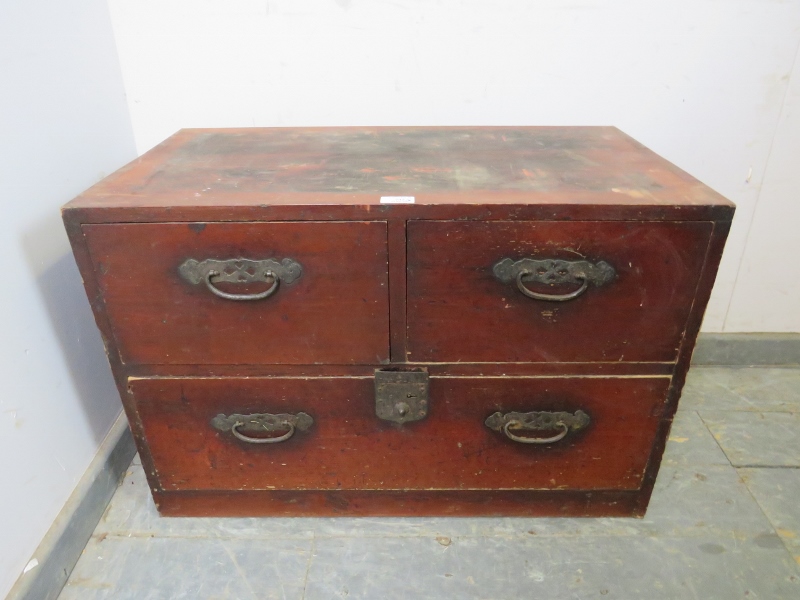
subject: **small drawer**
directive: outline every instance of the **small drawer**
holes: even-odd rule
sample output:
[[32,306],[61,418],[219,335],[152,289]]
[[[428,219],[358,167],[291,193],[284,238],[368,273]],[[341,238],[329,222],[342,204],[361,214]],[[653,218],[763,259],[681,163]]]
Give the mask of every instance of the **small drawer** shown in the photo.
[[168,491],[195,490],[354,489],[372,482],[368,464],[377,458],[370,453],[369,433],[375,428],[374,405],[371,410],[373,383],[372,377],[350,378],[335,377],[295,378],[270,377],[266,378],[175,378],[129,379],[129,386],[162,489]]
[[[436,465],[430,476],[429,485],[436,487],[441,480],[454,489],[630,490],[640,489],[662,414],[670,382],[670,377],[506,377],[496,378],[445,377],[431,379],[431,408],[430,435],[436,446],[427,458]],[[419,455],[413,462],[423,461]]]
[[415,362],[671,362],[677,359],[708,245],[713,224],[705,222],[649,222],[413,221],[408,224],[407,329],[408,360]]
[[641,485],[669,384],[669,377],[497,378],[431,377],[427,417],[402,424],[381,419],[376,415],[374,382],[372,377],[268,378],[158,378],[129,380],[129,388],[160,485],[166,491],[233,490],[493,490],[504,489],[637,490]]
[[388,359],[389,353],[386,223],[382,222],[258,222],[246,223],[84,224],[83,229],[109,320],[123,362],[137,364],[253,364],[374,363]]

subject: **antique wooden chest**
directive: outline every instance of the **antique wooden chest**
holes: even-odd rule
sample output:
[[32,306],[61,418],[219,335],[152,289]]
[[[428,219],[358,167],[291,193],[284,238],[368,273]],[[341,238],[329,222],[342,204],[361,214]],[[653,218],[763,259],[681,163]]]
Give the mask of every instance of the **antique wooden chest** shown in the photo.
[[65,206],[64,220],[158,509],[165,515],[499,515],[641,516],[645,512],[734,210],[732,203],[613,127],[491,128],[184,129]]

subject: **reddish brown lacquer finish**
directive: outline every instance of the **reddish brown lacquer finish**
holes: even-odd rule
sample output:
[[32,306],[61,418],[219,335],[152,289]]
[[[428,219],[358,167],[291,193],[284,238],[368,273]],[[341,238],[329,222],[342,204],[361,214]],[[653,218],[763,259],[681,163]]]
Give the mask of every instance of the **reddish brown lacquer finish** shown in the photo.
[[[613,127],[364,128],[184,130],[80,195],[63,209],[64,220],[154,498],[161,514],[204,516],[397,515],[642,516],[647,505],[733,215],[732,203]],[[182,277],[179,268],[186,260],[287,259],[302,264],[302,275],[261,300],[232,301]],[[531,298],[496,277],[493,266],[505,258],[603,262],[614,268],[614,277],[563,303]],[[430,375],[426,416],[401,425],[376,416],[375,369],[412,370]],[[589,424],[547,444],[522,444],[485,424],[494,413],[564,413],[588,415]],[[314,423],[279,443],[252,445],[211,424],[219,414],[302,414]],[[217,283],[222,293],[259,294],[268,282]],[[575,283],[554,284],[526,282],[539,295],[575,292]],[[514,435],[553,437],[562,427],[549,431],[508,430]],[[414,197],[412,204],[386,204],[392,196]],[[262,434],[273,437],[288,433],[285,427]]]
[[[162,488],[166,490],[414,490],[507,489],[639,489],[670,378],[444,378],[432,379],[429,416],[422,421],[400,425],[377,419],[371,378],[261,379],[134,379],[129,384]],[[483,423],[493,412],[568,411],[582,410],[592,418],[588,427],[554,443],[539,445],[514,442]],[[216,414],[300,413],[310,414],[315,421],[307,431],[297,431],[289,440],[274,444],[251,444],[210,426]]]
[[[712,229],[711,223],[575,222],[482,222],[418,221],[408,224],[408,360],[428,362],[591,362],[595,361],[672,362],[676,359]],[[617,272],[613,280],[600,286],[589,285],[585,293],[571,300],[556,302],[529,298],[521,293],[514,282],[504,284],[493,275],[492,266],[504,257],[516,261],[523,258],[604,261]],[[533,282],[528,288],[546,293],[567,293],[579,287],[576,283],[554,287]]]
[[[243,364],[374,363],[389,359],[386,224],[382,222],[311,223],[195,223],[84,225],[83,230],[95,267],[99,284],[123,362],[157,364]],[[234,301],[217,297],[202,283],[194,286],[179,275],[179,266],[187,260],[248,258],[256,260],[288,257],[298,262],[304,271],[299,279],[289,284],[281,284],[273,296],[260,300]],[[255,293],[270,286],[219,284],[232,294]]]

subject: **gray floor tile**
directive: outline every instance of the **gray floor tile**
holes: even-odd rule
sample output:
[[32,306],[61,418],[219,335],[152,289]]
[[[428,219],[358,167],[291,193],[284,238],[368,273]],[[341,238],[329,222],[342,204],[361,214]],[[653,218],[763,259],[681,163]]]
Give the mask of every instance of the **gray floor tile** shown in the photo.
[[656,599],[699,598],[704,600],[742,598],[800,598],[800,575],[788,553],[774,534],[764,534],[778,543],[766,543],[764,536],[742,540],[714,536],[694,539],[649,537],[633,538],[608,537],[530,538],[510,541],[491,538],[453,538],[446,540],[431,538],[396,539],[348,538],[317,540],[308,576],[305,600],[349,599],[513,599],[547,598],[552,599],[600,598],[617,599]]
[[730,410],[763,412],[774,411],[800,412],[800,368],[759,368],[747,367],[735,368],[713,367],[692,367],[689,372],[679,405],[679,410]]
[[729,461],[696,411],[679,411],[675,415],[667,446],[662,461],[662,465],[687,467],[692,466],[717,465],[730,465]]
[[770,529],[770,524],[733,467],[708,465],[691,468],[662,467],[645,517],[640,520],[641,526],[652,535],[680,536],[701,535],[705,532],[714,532],[721,535],[728,531],[739,537],[745,537]]
[[357,537],[361,538],[408,537],[491,537],[507,539],[532,536],[639,536],[643,535],[706,536],[715,532],[721,535],[753,535],[771,528],[768,521],[734,469],[729,466],[705,465],[691,469],[662,466],[646,516],[642,519],[620,518],[587,519],[575,518],[494,518],[472,519],[445,518],[411,519],[318,519],[315,525],[316,538]]
[[144,538],[139,537],[93,536],[60,595],[59,600],[194,600],[229,599],[234,600],[301,599],[310,556],[310,541],[290,541]]
[[[470,519],[448,518],[367,518],[271,519],[164,518],[158,515],[149,493],[141,466],[134,464],[97,527],[96,534],[170,537],[260,539],[310,539],[314,534],[318,537],[341,537],[494,536],[506,537],[525,536],[532,530],[538,535],[636,535],[670,531],[672,535],[705,535],[708,530],[729,531],[736,527],[757,530],[767,526],[762,513],[706,429],[690,418],[680,417],[672,434],[689,440],[682,442],[669,442],[666,455],[673,458],[662,465],[648,512],[644,519],[569,519],[484,518]],[[702,440],[704,434],[713,445],[705,457],[709,464],[703,464],[703,450],[707,445],[706,440],[694,442],[690,439]],[[697,457],[695,466],[685,464],[692,457]]]
[[153,502],[142,468],[137,455],[123,482],[111,501],[103,517],[98,524],[95,534],[127,535],[131,533],[140,536],[215,538],[260,539],[312,539],[315,519],[263,518],[168,518],[160,517]]
[[733,466],[774,466],[793,467],[800,466],[800,413],[769,412],[708,411],[702,410],[699,414]]
[[771,469],[740,469],[740,475],[793,556],[800,565],[800,469],[769,468]]

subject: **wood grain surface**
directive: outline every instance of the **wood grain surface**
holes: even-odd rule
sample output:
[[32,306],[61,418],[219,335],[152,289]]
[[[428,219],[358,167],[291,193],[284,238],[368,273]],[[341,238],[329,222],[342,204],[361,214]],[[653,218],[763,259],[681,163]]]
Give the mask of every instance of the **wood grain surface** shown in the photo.
[[[376,418],[373,378],[132,379],[129,386],[155,465],[161,490],[323,490],[614,489],[637,490],[641,484],[670,378],[462,378],[444,377],[431,379],[428,417],[420,421],[400,425]],[[569,411],[587,412],[592,420],[587,429],[572,433],[557,443],[542,445],[517,443],[483,424],[493,412]],[[209,425],[217,414],[311,414],[315,424],[307,431],[297,431],[289,440],[276,444],[249,444]],[[552,436],[552,431],[532,435]]]
[[[408,225],[408,360],[428,362],[485,361],[515,362],[648,361],[676,361],[712,229],[711,223],[504,222],[414,221]],[[492,272],[493,265],[505,257],[515,261],[523,258],[604,261],[614,268],[617,277],[600,287],[590,285],[584,294],[566,302],[551,302],[525,297],[513,283],[501,283]],[[554,287],[531,283],[528,288],[545,293],[566,293],[579,287],[575,283]]]
[[436,198],[459,193],[465,200],[482,196],[484,204],[507,203],[506,194],[515,199],[510,203],[603,204],[657,206],[716,205],[730,207],[730,202],[686,173],[613,127],[355,127],[351,128],[185,129],[85,192],[72,206],[106,206],[115,204],[132,207],[172,206],[271,205],[379,204],[381,195],[419,195],[424,203],[441,201]]
[[[385,222],[351,223],[232,223],[86,225],[82,228],[95,266],[99,285],[123,362],[158,364],[248,364],[379,363],[389,358],[388,275]],[[225,300],[214,295],[203,284],[193,285],[179,276],[178,267],[187,260],[251,258],[255,260],[292,258],[303,266],[303,275],[293,283],[281,286],[275,295],[263,300],[245,302]],[[258,291],[254,289],[237,290],[233,285],[225,291],[238,293]]]

